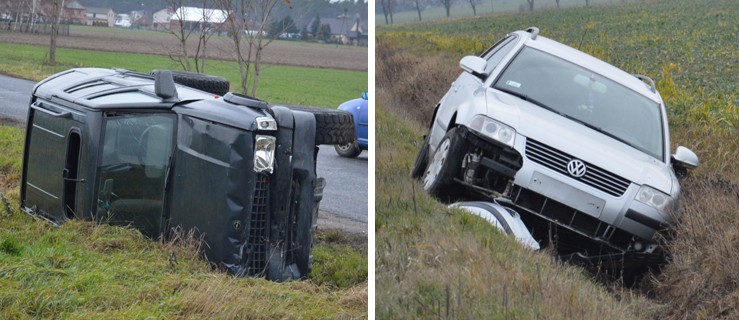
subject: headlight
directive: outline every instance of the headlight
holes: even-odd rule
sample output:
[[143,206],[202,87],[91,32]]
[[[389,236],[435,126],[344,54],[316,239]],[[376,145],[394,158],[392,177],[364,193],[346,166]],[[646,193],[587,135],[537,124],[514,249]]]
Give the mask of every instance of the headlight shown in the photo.
[[671,204],[672,198],[668,195],[651,187],[644,185],[642,185],[636,195],[635,199],[640,202],[659,210],[659,211],[664,212],[667,207]]
[[257,135],[255,140],[254,159],[254,168],[255,172],[262,172],[266,171],[269,173],[273,173],[274,159],[274,154],[275,150],[276,138],[271,136]]
[[470,123],[469,128],[478,132],[492,139],[500,142],[511,147],[513,147],[515,139],[515,130],[509,126],[485,116],[480,115],[476,115]]

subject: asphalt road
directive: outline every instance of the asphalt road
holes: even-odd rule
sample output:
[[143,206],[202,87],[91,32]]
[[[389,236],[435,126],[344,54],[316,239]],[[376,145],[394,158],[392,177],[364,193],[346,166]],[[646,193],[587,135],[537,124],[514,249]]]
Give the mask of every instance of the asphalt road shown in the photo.
[[6,76],[4,75],[0,75],[0,115],[3,115],[25,123],[27,115],[28,105],[35,82]]
[[[364,224],[365,228],[368,220],[368,161],[366,150],[358,158],[352,159],[339,157],[332,146],[321,146],[318,156],[317,175],[326,179],[327,184],[324,190],[324,196],[320,206],[321,211],[349,220],[345,223],[355,224]],[[25,124],[31,93],[36,82],[0,75],[0,116],[10,117]],[[338,221],[339,226],[343,223]]]

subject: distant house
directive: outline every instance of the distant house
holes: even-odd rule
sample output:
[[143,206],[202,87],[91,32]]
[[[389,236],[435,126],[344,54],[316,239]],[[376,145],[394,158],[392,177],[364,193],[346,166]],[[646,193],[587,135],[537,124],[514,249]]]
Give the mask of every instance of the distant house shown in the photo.
[[162,9],[156,12],[152,15],[152,28],[158,30],[168,30],[170,27],[170,19],[174,13],[173,9],[167,8]]
[[[341,40],[342,35],[347,34],[350,28],[350,26],[353,22],[349,19],[331,18],[320,18],[320,24],[325,26],[325,24],[329,25],[331,32],[331,38],[334,40]],[[313,24],[313,20],[307,25],[311,26]]]
[[147,28],[151,26],[152,18],[150,11],[144,10],[138,10],[130,12],[130,17],[133,28]]
[[[331,39],[334,41],[338,41],[344,44],[362,45],[366,45],[368,40],[366,32],[367,28],[367,25],[361,23],[358,16],[344,18],[343,16],[339,16],[339,18],[320,18],[320,25],[329,25],[331,32]],[[312,26],[316,18],[313,18],[308,24],[307,26]]]
[[[174,30],[178,30],[183,27],[186,29],[215,28],[219,27],[227,20],[229,15],[227,11],[214,9],[208,9],[192,7],[180,7],[170,16],[170,29]],[[183,26],[179,25],[181,21],[185,25]]]
[[68,23],[73,24],[86,24],[86,8],[80,4],[76,1],[72,1],[68,3],[65,3],[62,18],[62,20]]
[[114,11],[110,8],[86,7],[86,24],[92,26],[98,26],[113,27],[115,20],[116,15]]
[[357,17],[354,24],[350,29],[348,33],[341,39],[344,44],[350,44],[360,46],[367,46],[368,42],[367,25],[361,23],[359,18]]

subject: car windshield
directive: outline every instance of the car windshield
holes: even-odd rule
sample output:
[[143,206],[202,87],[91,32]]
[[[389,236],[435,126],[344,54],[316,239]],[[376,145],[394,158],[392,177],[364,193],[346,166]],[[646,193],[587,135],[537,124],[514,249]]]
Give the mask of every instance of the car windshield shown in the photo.
[[516,96],[573,120],[640,150],[662,161],[664,157],[662,122],[659,105],[646,97],[592,71],[538,50],[526,46],[494,83],[494,88]]

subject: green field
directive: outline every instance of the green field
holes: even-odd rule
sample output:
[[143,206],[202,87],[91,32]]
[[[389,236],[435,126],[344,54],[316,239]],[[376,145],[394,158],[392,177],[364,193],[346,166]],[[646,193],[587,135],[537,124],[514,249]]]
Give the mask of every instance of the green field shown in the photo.
[[[368,72],[343,70],[272,65],[264,65],[262,69],[257,97],[274,104],[304,105],[331,108],[335,108],[342,102],[360,97],[362,91],[367,91]],[[57,65],[51,66],[45,63],[48,58],[48,47],[3,43],[0,47],[0,72],[37,81],[57,72],[77,67],[121,68],[144,72],[154,69],[181,69],[178,64],[166,56],[107,52],[61,48],[57,49]],[[232,90],[238,91],[240,79],[237,63],[228,61],[208,60],[206,67],[207,73],[224,77],[230,81]]]
[[[735,267],[739,262],[739,166],[735,160],[739,154],[739,118],[736,67],[739,56],[738,30],[739,12],[736,1],[722,0],[716,1],[662,0],[604,6],[584,7],[497,16],[489,19],[460,19],[378,29],[376,57],[377,126],[376,201],[376,302],[378,318],[581,319],[735,319],[739,317],[739,275]],[[668,246],[672,257],[661,273],[646,278],[634,289],[625,289],[617,283],[597,280],[580,268],[560,264],[549,252],[529,252],[477,219],[445,208],[422,192],[422,186],[408,177],[435,105],[461,71],[457,62],[465,55],[478,54],[507,33],[534,25],[541,28],[541,35],[576,47],[627,71],[652,76],[668,107],[672,148],[683,144],[697,153],[702,163],[682,184],[685,211]]]

